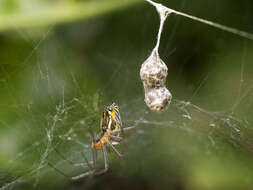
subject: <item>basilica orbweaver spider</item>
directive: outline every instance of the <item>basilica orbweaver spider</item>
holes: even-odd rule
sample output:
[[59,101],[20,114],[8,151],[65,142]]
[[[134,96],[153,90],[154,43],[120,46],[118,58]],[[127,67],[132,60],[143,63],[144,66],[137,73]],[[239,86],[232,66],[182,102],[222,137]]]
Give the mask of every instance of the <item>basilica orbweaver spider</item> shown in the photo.
[[[77,180],[84,177],[91,175],[98,175],[104,173],[108,170],[108,164],[107,147],[109,147],[120,157],[124,156],[114,147],[119,144],[123,137],[124,131],[130,130],[136,127],[138,123],[138,120],[133,126],[124,128],[123,129],[119,111],[119,107],[114,103],[109,106],[105,107],[101,117],[100,128],[100,132],[96,135],[91,134],[92,138],[92,145],[91,143],[93,161],[89,161],[82,152],[82,156],[85,162],[81,163],[74,163],[68,159],[59,152],[55,150],[58,155],[64,160],[72,166],[75,167],[79,167],[88,166],[90,170],[88,171],[73,177],[69,176],[49,163],[47,163],[59,173],[68,178],[72,180]],[[102,150],[103,154],[104,164],[104,168],[99,170],[96,168],[97,156],[97,151]]]

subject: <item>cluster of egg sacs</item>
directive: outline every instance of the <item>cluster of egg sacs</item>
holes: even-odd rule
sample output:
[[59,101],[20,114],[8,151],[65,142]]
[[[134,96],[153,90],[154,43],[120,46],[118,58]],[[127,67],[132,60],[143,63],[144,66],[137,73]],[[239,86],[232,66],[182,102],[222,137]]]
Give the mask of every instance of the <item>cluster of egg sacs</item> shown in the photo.
[[165,86],[166,79],[167,75],[167,71],[168,69],[166,65],[160,58],[158,53],[156,49],[153,50],[153,51],[146,61],[142,64],[140,72],[140,76],[144,86],[145,94],[145,100],[144,100],[147,105],[151,110],[160,111],[166,110],[171,101],[172,97],[171,93],[169,91]]

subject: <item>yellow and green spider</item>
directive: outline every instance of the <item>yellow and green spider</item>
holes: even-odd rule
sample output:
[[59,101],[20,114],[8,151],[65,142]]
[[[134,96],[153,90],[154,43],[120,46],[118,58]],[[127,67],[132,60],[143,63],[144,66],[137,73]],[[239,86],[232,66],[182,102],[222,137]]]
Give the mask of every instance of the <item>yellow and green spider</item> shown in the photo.
[[[49,163],[47,163],[59,173],[68,178],[72,180],[76,180],[90,175],[96,175],[104,173],[108,170],[108,165],[107,148],[109,147],[120,157],[124,156],[115,148],[115,145],[118,145],[123,138],[124,131],[130,130],[136,127],[138,123],[137,121],[133,126],[123,128],[119,111],[119,107],[114,103],[105,107],[101,117],[100,128],[100,132],[96,135],[91,134],[92,138],[92,145],[91,143],[92,151],[92,156],[93,160],[89,162],[86,157],[82,151],[82,156],[85,162],[81,163],[74,163],[68,159],[59,152],[55,150],[59,155],[63,159],[73,167],[80,167],[87,166],[91,169],[88,171],[73,177],[69,176]],[[103,154],[104,164],[104,169],[96,169],[97,155],[97,151],[102,150]]]

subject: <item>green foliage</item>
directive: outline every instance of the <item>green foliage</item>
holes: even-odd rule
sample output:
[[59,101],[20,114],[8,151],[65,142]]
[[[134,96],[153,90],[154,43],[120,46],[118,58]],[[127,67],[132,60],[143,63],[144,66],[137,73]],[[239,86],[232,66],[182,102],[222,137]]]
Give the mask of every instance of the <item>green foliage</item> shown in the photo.
[[[130,189],[168,189],[207,190],[216,189],[227,190],[252,189],[253,182],[252,153],[252,75],[252,42],[242,38],[172,14],[166,21],[161,40],[160,55],[168,67],[168,77],[166,85],[173,95],[172,103],[167,111],[162,113],[150,112],[135,130],[128,132],[119,150],[127,155],[121,160],[111,151],[109,155],[109,170],[106,174],[81,180],[77,183],[72,183],[47,166],[48,161],[69,175],[75,175],[87,170],[87,168],[72,168],[55,153],[54,147],[71,160],[78,162],[82,161],[81,151],[91,160],[90,141],[88,126],[94,121],[91,127],[95,133],[99,130],[99,120],[104,106],[115,102],[119,104],[123,125],[130,126],[141,117],[146,110],[143,89],[139,76],[140,65],[148,56],[155,44],[159,21],[155,8],[138,0],[97,0],[93,1],[71,0],[1,0],[0,5],[0,169],[0,189],[118,189],[122,187]],[[231,26],[249,31],[252,27],[251,0],[244,0],[239,2],[223,1],[205,1],[197,0],[189,1],[162,1],[168,7]],[[104,166],[99,153],[99,168]]]
[[107,0],[85,1],[70,1],[62,0],[56,1],[34,0],[4,0],[0,2],[0,31],[18,28],[28,28],[42,26],[46,26],[69,22],[74,22],[72,21],[87,19],[100,15],[122,9],[140,2],[140,0],[125,0],[121,1],[115,0]]

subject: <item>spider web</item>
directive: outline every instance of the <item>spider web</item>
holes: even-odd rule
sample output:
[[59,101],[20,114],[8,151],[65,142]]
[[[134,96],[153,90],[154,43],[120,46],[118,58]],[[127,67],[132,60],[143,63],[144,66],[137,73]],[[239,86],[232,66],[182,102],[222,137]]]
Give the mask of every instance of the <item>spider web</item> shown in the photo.
[[[93,121],[92,130],[97,133],[102,109],[113,102],[119,104],[123,126],[130,126],[139,121],[138,129],[127,133],[122,148],[127,154],[127,158],[121,161],[112,153],[109,157],[109,175],[124,176],[135,175],[147,179],[162,179],[151,174],[160,169],[160,173],[167,177],[171,175],[169,171],[180,171],[174,176],[187,178],[186,186],[200,188],[205,187],[204,176],[214,177],[210,174],[204,175],[205,170],[226,175],[226,167],[232,167],[230,179],[236,179],[234,183],[242,183],[242,187],[250,187],[253,183],[252,163],[251,158],[253,151],[251,121],[252,97],[251,56],[252,42],[244,38],[214,29],[198,23],[193,23],[174,16],[169,16],[162,34],[160,52],[161,56],[169,68],[169,72],[166,86],[172,91],[173,99],[167,111],[160,113],[150,112],[142,118],[147,109],[143,100],[143,88],[139,78],[139,69],[141,64],[148,56],[154,44],[158,21],[156,12],[146,4],[142,17],[131,23],[126,22],[129,14],[140,17],[140,8],[117,15],[59,28],[52,26],[46,29],[37,37],[35,31],[18,29],[12,34],[3,34],[11,48],[16,40],[25,45],[24,55],[16,55],[16,68],[9,65],[1,65],[0,87],[2,91],[0,109],[4,119],[0,120],[2,127],[0,139],[1,160],[0,190],[29,188],[40,189],[47,187],[54,188],[75,187],[46,164],[48,161],[67,174],[74,175],[88,170],[88,168],[73,168],[66,164],[55,152],[55,148],[74,162],[83,161],[80,152],[84,152],[91,160],[90,141],[88,127]],[[206,37],[201,33],[199,39],[192,38],[191,50],[183,48],[185,44],[180,38],[184,39],[195,34],[196,32],[209,34],[217,38],[217,43],[210,47],[201,41]],[[83,187],[90,188],[94,187],[99,183],[105,184],[103,176],[85,178]],[[120,25],[115,24],[115,17],[119,23],[125,21],[129,27],[141,26],[138,35],[125,28],[120,31]],[[185,0],[178,8],[186,12],[191,8]],[[138,44],[131,50],[136,36],[144,44]],[[184,169],[194,175],[190,179],[187,174],[179,174]],[[243,15],[249,25],[249,8]],[[192,31],[186,31],[187,27],[197,27]],[[215,17],[221,18],[218,7]],[[99,154],[99,166],[104,166]],[[239,18],[232,13],[226,17]],[[198,63],[199,60],[205,62],[205,67]],[[224,6],[227,2],[220,3],[216,6]],[[213,170],[214,165],[222,168]],[[178,61],[182,61],[179,67],[176,65]],[[141,158],[138,164],[133,161]],[[184,53],[183,59],[178,57]],[[226,46],[226,39],[230,44]],[[185,69],[192,75],[185,73]],[[163,3],[169,7],[169,3]]]

